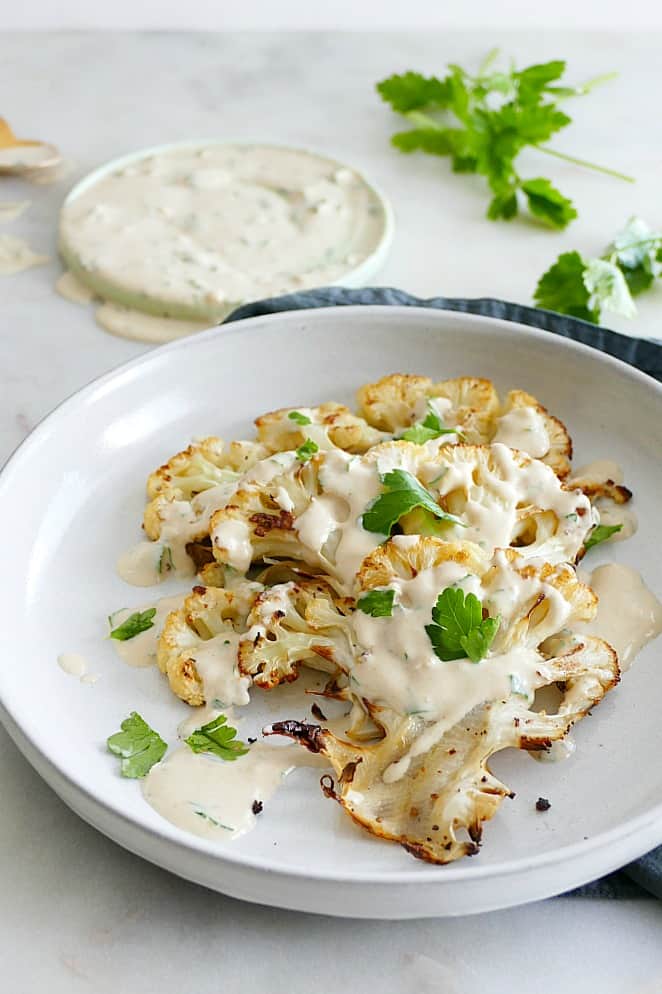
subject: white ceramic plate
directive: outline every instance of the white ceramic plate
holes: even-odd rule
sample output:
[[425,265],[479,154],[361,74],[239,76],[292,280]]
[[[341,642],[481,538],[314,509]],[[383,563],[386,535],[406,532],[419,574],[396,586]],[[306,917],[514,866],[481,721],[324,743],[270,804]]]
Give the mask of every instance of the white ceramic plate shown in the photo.
[[[397,845],[380,842],[354,826],[317,787],[318,770],[297,770],[260,816],[255,831],[223,847],[186,834],[166,822],[144,802],[137,782],[122,780],[103,743],[130,710],[136,709],[168,738],[187,710],[169,691],[158,671],[127,669],[104,638],[109,610],[146,603],[150,593],[123,585],[112,568],[118,552],[138,538],[146,473],[193,436],[215,432],[227,437],[243,437],[257,412],[291,404],[309,405],[330,398],[351,403],[355,387],[390,371],[424,372],[438,379],[468,373],[492,377],[501,389],[519,385],[535,394],[569,425],[576,444],[576,463],[602,456],[622,462],[635,495],[641,529],[631,541],[610,545],[608,556],[636,566],[660,593],[659,495],[662,490],[662,387],[616,360],[546,333],[487,318],[406,308],[353,307],[281,314],[222,327],[149,353],[86,387],[49,416],[14,455],[0,478],[0,513],[3,523],[0,699],[2,720],[30,762],[76,812],[121,845],[181,875],[234,896],[262,903],[339,915],[396,918],[478,912],[545,897],[604,874],[662,842],[662,732],[658,702],[662,697],[662,672],[654,645],[644,652],[618,689],[576,729],[577,754],[564,764],[541,764],[514,750],[496,757],[493,768],[518,793],[485,828],[481,854],[445,868],[419,863]],[[245,734],[279,714],[300,718],[308,713],[300,704],[275,711],[278,692],[252,707]],[[57,654],[80,651],[100,680],[93,686],[80,683],[57,667]],[[533,810],[539,794],[553,802],[545,815]],[[590,556],[597,565],[604,555],[597,548]]]

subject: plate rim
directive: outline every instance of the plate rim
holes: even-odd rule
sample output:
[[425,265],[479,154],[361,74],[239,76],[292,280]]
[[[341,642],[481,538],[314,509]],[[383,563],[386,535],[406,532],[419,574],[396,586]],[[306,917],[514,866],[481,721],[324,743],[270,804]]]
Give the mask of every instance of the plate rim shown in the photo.
[[[212,857],[220,863],[229,862],[235,867],[279,876],[333,884],[362,883],[376,885],[484,883],[574,860],[578,857],[596,855],[645,833],[654,822],[660,825],[659,837],[662,843],[662,800],[644,812],[592,837],[538,854],[473,867],[445,865],[441,874],[439,866],[418,866],[413,869],[332,871],[312,868],[277,866],[225,847],[220,849],[212,843],[164,823],[162,828],[147,826],[82,783],[45,753],[23,728],[20,719],[7,705],[0,671],[0,719],[21,752],[34,768],[29,751],[34,750],[45,764],[55,769],[74,793],[82,794],[93,807],[122,821],[129,829],[135,828],[184,852],[193,849],[200,856]],[[0,470],[0,503],[11,480],[35,445],[40,444],[43,435],[54,427],[59,419],[101,390],[183,348],[231,335],[250,333],[251,329],[293,321],[313,320],[335,308],[324,307],[287,311],[247,318],[231,326],[221,325],[149,350],[116,366],[85,384],[66,397],[41,419],[26,438],[14,449]],[[343,306],[343,314],[369,316],[386,313],[397,319],[417,316],[438,324],[458,323],[477,327],[490,325],[532,340],[549,342],[550,332],[500,318],[431,308],[379,304],[365,305]],[[562,351],[579,353],[599,364],[605,364],[662,399],[662,385],[652,377],[618,358],[576,341],[555,336],[556,343]],[[651,843],[646,839],[640,852],[645,852]],[[11,724],[19,730],[18,736],[12,733]]]

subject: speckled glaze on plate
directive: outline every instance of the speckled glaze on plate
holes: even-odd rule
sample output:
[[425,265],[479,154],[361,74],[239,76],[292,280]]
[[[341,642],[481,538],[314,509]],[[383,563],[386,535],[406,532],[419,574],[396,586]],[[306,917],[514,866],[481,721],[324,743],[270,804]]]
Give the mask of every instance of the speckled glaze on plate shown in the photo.
[[[381,842],[358,830],[318,788],[316,770],[300,770],[288,781],[262,815],[255,831],[223,847],[179,831],[146,805],[137,783],[122,780],[103,743],[130,709],[138,710],[156,727],[168,732],[187,712],[155,670],[127,670],[104,639],[108,610],[142,603],[146,593],[123,585],[112,569],[118,552],[138,536],[146,473],[192,436],[211,432],[241,438],[257,411],[328,398],[350,403],[356,387],[389,371],[420,372],[439,378],[469,373],[491,377],[500,389],[519,385],[535,394],[567,423],[575,441],[576,463],[605,455],[622,463],[635,496],[640,528],[632,540],[611,546],[608,557],[637,567],[659,596],[662,579],[656,540],[662,473],[662,386],[619,361],[540,331],[486,317],[409,308],[369,306],[294,312],[255,318],[204,333],[147,354],[92,383],[56,409],[15,453],[0,477],[0,506],[6,526],[2,574],[0,708],[3,722],[29,761],[75,811],[121,845],[176,873],[233,896],[260,903],[336,915],[393,918],[468,914],[543,898],[594,879],[662,842],[662,773],[658,756],[662,739],[656,702],[662,694],[662,673],[655,644],[646,649],[621,684],[576,730],[577,753],[566,763],[540,765],[514,750],[495,757],[493,768],[517,793],[485,828],[480,855],[444,868],[418,862],[397,846]],[[81,652],[98,682],[85,685],[58,667],[58,654]],[[251,717],[252,729],[284,712],[264,694]],[[551,800],[550,811],[537,813],[534,802],[541,795]],[[595,549],[592,564],[600,565],[602,552]],[[165,583],[159,593],[175,592]]]

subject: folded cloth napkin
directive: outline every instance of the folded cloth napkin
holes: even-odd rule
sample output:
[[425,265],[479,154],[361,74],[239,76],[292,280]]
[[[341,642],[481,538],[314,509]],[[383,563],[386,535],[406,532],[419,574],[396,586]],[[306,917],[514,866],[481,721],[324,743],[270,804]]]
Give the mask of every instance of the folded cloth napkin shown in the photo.
[[[662,345],[650,341],[629,337],[591,324],[582,320],[535,308],[491,298],[468,299],[438,297],[422,299],[395,288],[366,288],[353,290],[337,287],[327,287],[258,301],[241,306],[229,315],[226,322],[283,311],[322,307],[359,305],[414,306],[484,315],[532,326],[585,344],[610,354],[662,381]],[[631,897],[641,893],[636,885],[662,899],[662,846],[617,872],[571,892],[571,896],[604,897]]]

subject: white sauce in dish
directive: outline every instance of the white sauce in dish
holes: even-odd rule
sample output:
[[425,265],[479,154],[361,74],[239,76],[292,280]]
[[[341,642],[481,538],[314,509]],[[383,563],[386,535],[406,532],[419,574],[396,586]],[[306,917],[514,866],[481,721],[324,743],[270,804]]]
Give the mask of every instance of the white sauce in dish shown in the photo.
[[[69,267],[102,298],[158,316],[214,324],[241,302],[304,288],[334,283],[372,255],[382,242],[388,226],[383,202],[359,174],[326,158],[305,151],[276,146],[209,144],[196,146],[175,146],[140,157],[100,177],[64,203],[60,220],[60,250]],[[115,334],[122,323],[118,314],[101,314]],[[135,338],[150,330],[133,324]]]
[[512,448],[523,451],[535,458],[541,458],[549,452],[550,446],[550,441],[543,416],[534,408],[529,406],[515,407],[503,416],[497,419],[497,430],[493,441],[502,443]]
[[602,638],[617,651],[621,671],[627,671],[636,656],[647,643],[662,633],[662,604],[648,588],[637,571],[621,564],[608,564],[597,567],[592,573],[588,581],[599,599],[598,612],[591,622],[577,626],[575,630]]
[[205,700],[209,702],[216,700],[224,706],[246,706],[249,702],[249,690],[251,683],[250,677],[241,675],[238,668],[238,644],[241,636],[231,630],[225,630],[211,639],[202,641],[190,650],[190,657],[194,662],[203,686]]
[[225,841],[243,835],[255,826],[259,811],[254,810],[254,802],[266,803],[288,775],[298,766],[326,766],[324,761],[295,745],[280,747],[257,743],[252,745],[248,753],[233,761],[224,761],[207,754],[195,753],[186,746],[176,750],[152,768],[142,783],[143,794],[148,803],[171,823],[198,836],[216,841]]
[[156,613],[153,618],[153,626],[130,639],[123,641],[116,639],[110,639],[118,655],[122,658],[124,662],[133,667],[146,667],[156,663],[156,656],[158,639],[168,614],[182,607],[186,594],[179,594],[159,599],[154,603],[132,608],[121,609],[113,613],[109,620],[113,629],[118,627],[132,615],[137,612],[142,612],[152,607],[156,608]]
[[38,266],[46,264],[49,260],[49,256],[36,253],[25,240],[6,234],[0,234],[0,275],[7,276]]

